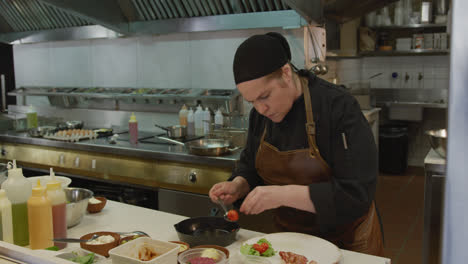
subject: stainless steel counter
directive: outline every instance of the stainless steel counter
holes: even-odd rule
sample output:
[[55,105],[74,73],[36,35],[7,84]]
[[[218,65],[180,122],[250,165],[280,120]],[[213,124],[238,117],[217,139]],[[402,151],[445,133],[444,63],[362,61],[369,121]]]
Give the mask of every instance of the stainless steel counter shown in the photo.
[[40,138],[30,138],[27,133],[11,132],[2,132],[0,135],[0,142],[5,142],[19,144],[28,144],[33,145],[59,148],[63,149],[84,151],[97,153],[116,154],[130,157],[178,162],[189,163],[220,167],[233,167],[239,159],[241,150],[237,150],[230,154],[217,157],[192,155],[188,153],[183,146],[172,145],[168,144],[162,144],[140,143],[136,146],[132,146],[128,141],[119,141],[115,144],[109,144],[106,138],[100,138],[93,140],[87,140],[73,143],[51,140]]
[[424,212],[423,245],[422,254],[423,264],[430,263],[439,263],[440,259],[441,237],[442,216],[443,206],[443,197],[445,181],[446,160],[439,155],[432,149],[431,149],[424,160],[425,166],[424,204]]

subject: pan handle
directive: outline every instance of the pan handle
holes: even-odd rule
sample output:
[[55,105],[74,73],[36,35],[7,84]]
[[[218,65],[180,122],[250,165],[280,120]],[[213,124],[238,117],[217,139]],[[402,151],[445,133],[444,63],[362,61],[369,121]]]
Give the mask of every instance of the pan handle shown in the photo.
[[158,138],[163,140],[166,141],[180,145],[185,146],[185,144],[179,141],[171,139],[166,137],[160,136],[158,136]]
[[156,124],[155,125],[155,126],[166,131],[168,131],[170,130],[166,127]]

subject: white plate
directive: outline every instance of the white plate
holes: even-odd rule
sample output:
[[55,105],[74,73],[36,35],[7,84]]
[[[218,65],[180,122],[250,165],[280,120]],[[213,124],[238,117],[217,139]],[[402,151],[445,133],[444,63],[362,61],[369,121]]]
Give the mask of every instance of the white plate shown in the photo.
[[286,232],[282,233],[274,233],[250,239],[241,244],[255,244],[259,239],[264,238],[268,240],[271,244],[276,253],[273,257],[261,257],[269,260],[273,264],[279,264],[284,263],[279,255],[279,251],[291,252],[305,256],[309,262],[313,260],[320,264],[330,264],[341,263],[342,255],[338,247],[331,243],[323,239],[313,236],[299,233]]

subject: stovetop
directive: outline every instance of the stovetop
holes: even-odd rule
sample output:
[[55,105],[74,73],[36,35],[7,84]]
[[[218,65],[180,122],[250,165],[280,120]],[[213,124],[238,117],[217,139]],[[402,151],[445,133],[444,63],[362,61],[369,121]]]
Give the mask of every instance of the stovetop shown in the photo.
[[[162,136],[166,137],[168,136],[165,133],[161,134],[155,135],[151,137],[143,138],[139,139],[139,142],[145,143],[158,144],[177,145],[174,143],[172,143],[158,138],[158,136]],[[187,136],[183,138],[174,139],[178,141],[179,141],[183,143],[194,140],[199,139],[204,137],[202,136]]]

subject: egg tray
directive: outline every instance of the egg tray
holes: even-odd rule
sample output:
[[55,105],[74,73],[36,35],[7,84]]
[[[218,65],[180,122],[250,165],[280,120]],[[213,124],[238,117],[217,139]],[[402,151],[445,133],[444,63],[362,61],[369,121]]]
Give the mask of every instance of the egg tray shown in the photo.
[[91,139],[95,139],[98,137],[97,133],[93,133],[92,135],[86,135],[84,136],[76,134],[74,136],[73,134],[70,136],[64,136],[52,135],[48,134],[43,136],[43,138],[55,140],[59,141],[72,142],[77,142],[83,140]]

